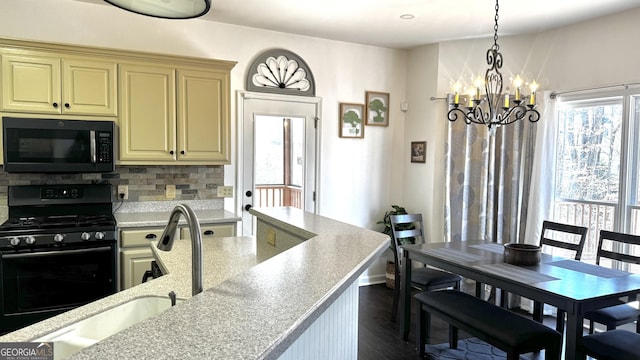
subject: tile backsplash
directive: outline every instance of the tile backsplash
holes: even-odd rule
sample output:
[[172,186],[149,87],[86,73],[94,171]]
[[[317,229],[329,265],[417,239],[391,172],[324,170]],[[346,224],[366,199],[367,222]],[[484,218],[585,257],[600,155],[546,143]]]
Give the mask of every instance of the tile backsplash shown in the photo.
[[[107,182],[114,185],[114,202],[117,198],[116,189],[117,185],[128,185],[129,198],[125,202],[159,201],[168,200],[201,200],[222,199],[217,196],[217,187],[224,185],[224,166],[117,166],[114,173],[94,174],[57,174],[7,173],[0,170],[0,202],[6,206],[7,186],[24,185],[51,184],[79,184],[97,182]],[[176,199],[165,199],[165,188],[167,184],[176,185]]]

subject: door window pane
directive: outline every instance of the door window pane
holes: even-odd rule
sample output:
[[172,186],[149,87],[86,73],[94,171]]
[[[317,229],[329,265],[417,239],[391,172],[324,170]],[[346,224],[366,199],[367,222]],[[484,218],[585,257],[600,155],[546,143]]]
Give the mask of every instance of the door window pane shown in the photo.
[[255,149],[254,160],[255,158],[255,169],[254,180],[256,185],[276,184],[280,185],[284,184],[284,158],[283,121],[282,117],[266,116],[256,116],[254,137]]
[[291,147],[291,180],[289,185],[293,185],[301,187],[303,186],[304,176],[303,178],[304,170],[304,151],[305,147],[304,142],[304,118],[291,118],[290,121]]

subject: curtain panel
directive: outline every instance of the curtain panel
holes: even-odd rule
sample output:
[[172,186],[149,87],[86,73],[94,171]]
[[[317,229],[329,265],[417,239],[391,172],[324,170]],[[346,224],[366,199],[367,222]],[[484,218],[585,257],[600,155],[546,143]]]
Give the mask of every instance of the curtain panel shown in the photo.
[[448,241],[455,240],[487,240],[499,243],[516,242],[524,242],[524,237],[534,152],[537,125],[525,120],[497,128],[492,136],[487,127],[475,124],[467,125],[462,119],[454,122],[449,122],[445,154],[445,207],[445,233]]

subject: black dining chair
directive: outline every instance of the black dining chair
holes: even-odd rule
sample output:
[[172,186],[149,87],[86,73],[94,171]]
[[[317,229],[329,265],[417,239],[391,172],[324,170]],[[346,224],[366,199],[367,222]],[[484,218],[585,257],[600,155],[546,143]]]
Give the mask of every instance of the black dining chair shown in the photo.
[[588,335],[583,337],[581,343],[582,348],[586,354],[592,358],[599,360],[640,360],[640,334],[625,330],[619,329]]
[[[629,264],[640,264],[640,253],[632,254],[631,248],[635,247],[636,251],[640,251],[640,236],[609,231],[601,230],[598,245],[596,260],[596,264],[600,265],[601,258],[604,258]],[[584,317],[590,321],[589,329],[589,333],[592,334],[594,330],[594,323],[599,323],[605,325],[608,330],[616,329],[618,326],[631,323],[636,322],[636,332],[640,334],[640,306],[638,301],[634,301],[630,303],[621,303],[617,305],[585,313]]]
[[[543,221],[540,242],[542,248],[542,252],[547,252],[548,247],[558,248],[574,252],[573,259],[580,261],[584,246],[587,238],[588,228],[580,226],[572,225],[549,221]],[[556,330],[562,334],[564,329],[565,317],[565,311],[557,309]],[[534,302],[534,317],[537,321],[542,322],[543,310],[544,304],[538,302]]]
[[[400,276],[401,262],[400,247],[406,239],[413,239],[413,243],[420,243],[424,242],[423,218],[421,214],[403,214],[390,216],[395,267],[395,280],[393,304],[392,315],[392,321],[395,321],[397,314],[399,301],[401,280]],[[426,267],[413,268],[411,272],[411,285],[424,291],[428,291],[449,288],[460,289],[461,276],[433,268]]]

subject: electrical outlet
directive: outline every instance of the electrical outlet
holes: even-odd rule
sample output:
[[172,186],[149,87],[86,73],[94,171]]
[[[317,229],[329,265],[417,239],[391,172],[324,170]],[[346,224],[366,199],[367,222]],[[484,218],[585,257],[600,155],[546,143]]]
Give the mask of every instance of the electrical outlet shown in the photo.
[[276,231],[273,229],[268,229],[267,232],[267,243],[270,245],[275,246],[276,238]]
[[175,199],[176,195],[176,186],[171,184],[167,184],[166,186],[165,195],[166,199]]
[[233,186],[218,186],[217,189],[217,196],[220,197],[233,197]]
[[126,185],[118,185],[117,188],[118,195],[119,199],[121,199],[125,200],[129,198],[128,193],[128,186]]

